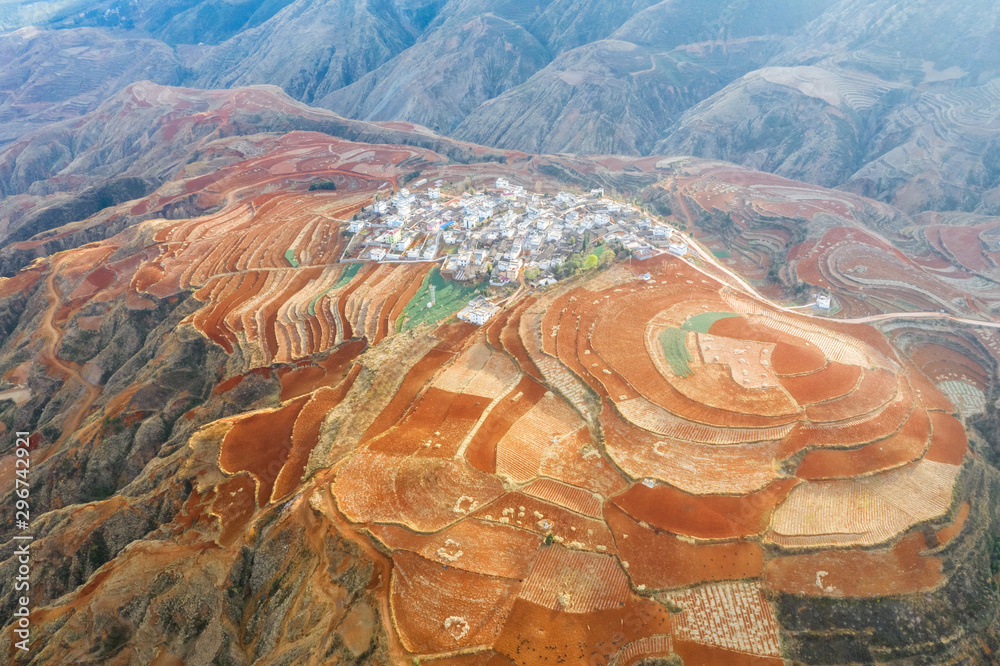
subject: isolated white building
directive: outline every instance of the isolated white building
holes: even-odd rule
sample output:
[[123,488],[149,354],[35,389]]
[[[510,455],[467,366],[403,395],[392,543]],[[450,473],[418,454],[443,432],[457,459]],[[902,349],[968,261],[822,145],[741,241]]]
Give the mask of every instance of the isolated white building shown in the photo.
[[480,326],[499,312],[500,307],[490,302],[484,296],[480,295],[469,301],[467,306],[460,311],[457,315],[459,319],[473,323]]

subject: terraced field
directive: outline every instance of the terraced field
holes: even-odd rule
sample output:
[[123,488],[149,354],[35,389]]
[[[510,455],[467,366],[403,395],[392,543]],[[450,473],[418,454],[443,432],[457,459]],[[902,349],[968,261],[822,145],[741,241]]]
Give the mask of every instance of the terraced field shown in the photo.
[[[814,596],[893,594],[896,577],[852,587],[842,578],[851,567],[872,569],[917,558],[922,572],[899,589],[926,590],[939,584],[941,572],[923,546],[921,524],[948,525],[956,482],[968,448],[952,417],[939,410],[946,398],[878,333],[862,325],[833,325],[781,311],[706,276],[681,259],[663,256],[599,282],[578,282],[512,306],[479,332],[470,331],[456,354],[440,356],[397,425],[374,438],[341,467],[330,492],[349,519],[363,524],[401,562],[440,561],[422,594],[445,594],[421,611],[419,630],[402,619],[412,603],[398,596],[417,583],[407,568],[391,601],[400,634],[408,644],[442,656],[463,646],[506,654],[516,663],[537,663],[523,654],[537,644],[520,628],[525,618],[547,611],[551,628],[643,603],[652,593],[680,608],[659,640],[637,623],[623,623],[613,642],[620,660],[632,661],[670,649],[678,654],[774,660],[781,655],[780,627],[766,589],[791,592],[813,560],[829,570],[828,586],[806,591]],[[448,591],[467,584],[468,571],[491,577],[481,589],[496,596],[488,620],[447,599]],[[437,419],[464,395],[477,404],[467,418]],[[584,652],[609,649],[596,637],[579,639]],[[675,372],[679,344],[686,353],[687,372]],[[525,535],[524,549],[511,548],[511,534]],[[492,561],[482,546],[493,538],[498,545]],[[659,343],[664,330],[675,330],[670,346]],[[419,362],[411,372],[429,372]]]
[[[707,256],[636,259],[512,297],[483,328],[448,320],[474,288],[446,282],[430,263],[343,263],[343,220],[415,165],[452,179],[512,168],[501,164],[448,165],[427,150],[359,145],[318,135],[291,133],[272,152],[183,183],[184,191],[221,204],[219,211],[198,218],[145,220],[110,241],[86,246],[0,282],[0,291],[44,289],[53,303],[33,311],[55,332],[17,333],[39,349],[43,369],[86,389],[65,417],[82,424],[75,441],[93,446],[120,424],[141,418],[156,393],[137,380],[101,403],[97,369],[58,358],[67,321],[100,332],[103,303],[153,318],[160,307],[185,303],[174,326],[210,351],[217,362],[203,395],[171,398],[178,422],[192,433],[164,478],[188,469],[192,489],[180,520],[205,530],[204,551],[242,552],[270,522],[289,520],[315,551],[351,554],[323,556],[296,601],[304,618],[314,595],[366,598],[368,618],[389,661],[453,664],[640,663],[645,658],[679,656],[691,663],[780,663],[796,639],[787,608],[878,599],[920,601],[947,589],[960,550],[985,523],[972,493],[982,463],[971,451],[962,420],[982,411],[995,381],[1000,338],[990,331],[951,333],[907,323],[880,330],[778,307]],[[705,162],[697,175],[674,173],[671,187],[705,209],[737,213],[738,225],[766,216],[753,247],[771,260],[794,238],[795,219],[833,227],[798,245],[789,271],[842,293],[845,312],[875,311],[895,300],[968,314],[986,305],[852,224],[861,213],[886,222],[893,211],[859,198]],[[318,174],[339,179],[337,191],[305,191],[297,186]],[[20,360],[4,378],[20,387],[33,372]],[[154,206],[175,195],[166,187],[135,207]],[[333,594],[321,587],[337,576],[346,583]],[[433,284],[438,308],[425,307]],[[253,409],[236,409],[239,400],[255,400]]]

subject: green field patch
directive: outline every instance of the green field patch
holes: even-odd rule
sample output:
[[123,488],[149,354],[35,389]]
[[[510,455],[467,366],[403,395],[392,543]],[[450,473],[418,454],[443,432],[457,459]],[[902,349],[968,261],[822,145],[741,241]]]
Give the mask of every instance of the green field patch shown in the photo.
[[[411,330],[424,323],[436,324],[464,307],[474,296],[479,288],[477,284],[463,285],[442,277],[439,268],[434,268],[426,276],[420,288],[404,308],[398,326],[401,331]],[[435,286],[435,305],[428,309],[427,305],[430,301],[430,286]]]
[[293,268],[299,268],[299,262],[295,257],[295,253],[293,249],[288,249],[284,254],[285,258]]
[[346,285],[351,281],[361,268],[364,262],[352,262],[345,268],[336,284],[331,289],[336,289]]
[[357,274],[364,262],[356,262],[350,264],[342,273],[336,284],[324,290],[312,298],[307,308],[309,315],[314,316],[316,315],[315,307],[318,300],[328,293],[345,285]]
[[681,377],[686,377],[694,374],[688,365],[693,359],[686,345],[687,332],[677,327],[669,327],[662,332],[659,337],[664,354],[674,373]]
[[713,250],[712,253],[716,258],[720,258],[724,259],[726,258],[730,258],[731,254],[728,250]]
[[684,330],[706,334],[714,323],[723,319],[741,316],[737,314],[729,312],[706,312],[692,316],[681,325]]

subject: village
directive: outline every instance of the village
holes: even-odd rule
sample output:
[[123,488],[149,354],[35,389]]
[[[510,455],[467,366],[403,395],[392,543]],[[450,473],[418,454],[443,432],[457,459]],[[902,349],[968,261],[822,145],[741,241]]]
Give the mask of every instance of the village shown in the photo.
[[[552,195],[533,192],[499,177],[493,187],[481,192],[442,195],[441,180],[430,184],[424,179],[368,206],[350,222],[347,231],[352,237],[342,259],[382,262],[441,262],[441,275],[459,282],[487,280],[493,286],[529,281],[537,287],[553,283],[566,273],[574,256],[585,256],[596,248],[603,253],[612,247],[640,261],[664,250],[681,257],[688,253],[688,241],[675,229],[651,218],[635,205],[606,197],[602,188],[582,195],[562,191]],[[495,307],[486,300],[471,304],[458,315],[480,325],[491,316]]]

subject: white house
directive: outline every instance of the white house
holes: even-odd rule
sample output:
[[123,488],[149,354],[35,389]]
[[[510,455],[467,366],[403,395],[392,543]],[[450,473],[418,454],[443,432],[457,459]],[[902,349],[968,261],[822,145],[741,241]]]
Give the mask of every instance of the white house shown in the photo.
[[459,311],[458,318],[475,324],[481,326],[500,311],[500,307],[487,300],[484,296],[478,295],[468,303],[466,307]]

